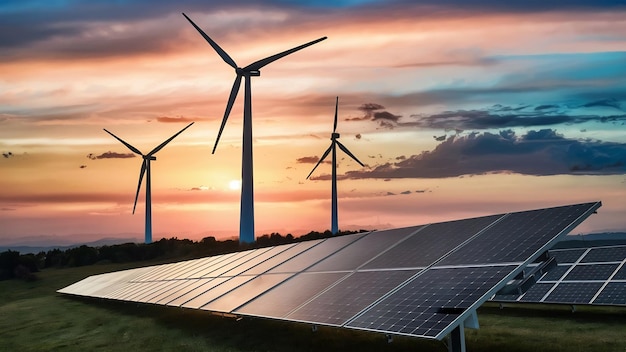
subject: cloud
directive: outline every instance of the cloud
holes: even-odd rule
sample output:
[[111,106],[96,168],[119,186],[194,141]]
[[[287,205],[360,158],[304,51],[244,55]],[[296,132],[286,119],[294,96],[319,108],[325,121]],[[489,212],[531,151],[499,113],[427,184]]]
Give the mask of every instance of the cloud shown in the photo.
[[161,116],[163,117],[158,117],[156,118],[157,122],[166,123],[187,123],[194,122],[194,120],[190,118],[180,117],[171,117]]
[[92,160],[104,159],[121,158],[121,159],[128,158],[134,158],[136,155],[132,153],[118,153],[109,151],[102,154],[98,155],[97,156],[91,153],[87,155],[87,159],[88,158]]
[[9,151],[7,152],[3,152],[2,154],[4,158],[10,158],[14,156],[15,155],[11,152]]
[[299,163],[312,164],[316,163],[320,160],[318,156],[308,156],[306,157],[302,157],[297,159],[296,162]]
[[626,174],[626,144],[584,140],[567,139],[550,129],[541,129],[518,137],[513,130],[504,130],[497,133],[473,133],[467,136],[452,136],[440,144],[433,150],[414,155],[398,162],[381,164],[370,169],[351,171],[339,176],[338,179],[354,179],[377,178],[385,179],[400,178],[429,178],[456,177],[464,175],[475,175],[491,173],[515,173],[540,176],[565,174],[574,175],[599,175]]
[[531,127],[552,126],[562,124],[579,124],[589,122],[599,122],[603,123],[614,122],[626,122],[626,115],[612,115],[608,116],[592,115],[581,115],[553,112],[560,107],[553,105],[540,105],[532,109],[528,106],[514,108],[495,104],[494,108],[479,110],[465,110],[447,111],[430,115],[412,115],[413,121],[398,123],[398,127],[414,127],[460,131],[467,130],[496,129],[522,127]]
[[82,164],[84,165],[80,165],[79,168],[82,169],[86,168],[88,166],[86,165]]
[[[362,121],[367,120],[376,121],[381,127],[388,128],[393,128],[398,121],[402,116],[393,114],[385,110],[385,106],[375,103],[366,103],[356,108],[361,111],[365,115],[359,117],[355,117],[346,119],[346,121]],[[360,133],[357,137],[357,139],[360,139]]]
[[621,111],[625,111],[622,107],[620,102],[616,99],[614,98],[610,98],[612,99],[604,99],[590,102],[582,105],[581,107],[587,107],[585,108],[594,107],[609,107],[614,108]]

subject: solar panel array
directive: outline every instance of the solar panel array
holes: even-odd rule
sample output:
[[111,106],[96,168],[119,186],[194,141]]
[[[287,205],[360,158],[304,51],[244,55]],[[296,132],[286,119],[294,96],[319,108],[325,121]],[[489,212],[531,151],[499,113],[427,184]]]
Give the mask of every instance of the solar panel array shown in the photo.
[[171,264],[159,265],[92,276],[57,291],[66,294],[183,307],[244,316],[252,316],[429,338],[442,339],[472,315],[479,306],[561,238],[601,206],[600,202],[589,203],[504,214],[343,236],[234,253]]
[[493,297],[492,301],[505,302],[548,303],[568,304],[573,305],[582,304],[626,306],[626,245],[615,245],[595,247],[549,250],[550,255],[556,259],[558,265],[547,272],[525,293],[510,295],[497,295]]

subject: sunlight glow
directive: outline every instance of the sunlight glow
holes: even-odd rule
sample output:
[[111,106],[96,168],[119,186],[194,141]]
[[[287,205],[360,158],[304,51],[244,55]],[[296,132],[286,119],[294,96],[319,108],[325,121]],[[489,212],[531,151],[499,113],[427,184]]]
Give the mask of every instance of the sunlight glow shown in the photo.
[[228,188],[232,190],[239,190],[241,187],[241,181],[239,180],[231,180],[228,185]]

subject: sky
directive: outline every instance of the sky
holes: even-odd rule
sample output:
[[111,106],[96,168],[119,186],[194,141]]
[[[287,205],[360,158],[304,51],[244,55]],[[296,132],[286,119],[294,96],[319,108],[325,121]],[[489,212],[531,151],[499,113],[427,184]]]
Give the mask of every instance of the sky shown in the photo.
[[490,0],[346,1],[150,1],[8,0],[0,5],[0,244],[44,241],[53,238],[80,241],[109,237],[142,239],[144,226],[143,185],[134,216],[132,210],[142,159],[105,132],[104,128],[146,153],[193,121],[193,125],[157,153],[152,165],[153,237],[200,239],[210,235],[222,240],[238,236],[243,102],[242,87],[215,153],[211,154],[236,74],[182,15],[183,11],[242,67],[255,61],[321,37],[329,38],[265,66],[252,82],[256,235],[276,232],[297,235],[330,228],[330,164],[322,163],[308,181],[306,177],[330,144],[336,96],[339,100],[337,131],[341,141],[366,167],[339,153],[339,228],[345,230],[390,228],[601,200],[604,205],[572,233],[626,232],[626,1],[584,0],[506,2]]

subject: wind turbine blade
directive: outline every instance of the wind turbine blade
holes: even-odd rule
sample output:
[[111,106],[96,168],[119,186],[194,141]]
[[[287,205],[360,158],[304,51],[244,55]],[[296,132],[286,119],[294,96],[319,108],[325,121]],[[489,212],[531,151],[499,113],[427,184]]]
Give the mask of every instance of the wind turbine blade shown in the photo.
[[258,70],[270,63],[290,54],[317,43],[326,39],[328,37],[323,37],[307,43],[291,49],[285,51],[271,56],[257,61],[245,67],[244,70],[248,71],[251,70]]
[[364,167],[364,164],[357,159],[345,146],[338,141],[335,141],[343,152],[345,153],[358,163],[363,167]]
[[192,125],[193,125],[194,122],[192,122],[184,128],[174,135],[162,143],[147,154],[147,156],[150,156],[154,154],[160,150],[167,144],[181,133]]
[[132,213],[134,214],[135,212],[137,202],[142,182],[146,169],[146,163],[149,162],[145,159],[144,158],[142,165],[139,178],[138,185],[134,202],[133,211]]
[[334,122],[333,133],[335,133],[337,127],[338,111],[338,97],[336,97],[336,105],[335,109]]
[[182,13],[183,15],[195,28],[207,41],[220,56],[227,64],[236,69],[237,69],[237,65],[233,59],[215,42],[200,28],[184,13]]
[[128,143],[124,141],[112,133],[105,129],[103,130],[115,138],[127,147],[133,152],[140,155],[144,155],[139,150]]
[[232,109],[235,100],[239,91],[241,82],[242,76],[238,74],[236,78],[232,87],[228,102],[220,128],[218,134],[212,153],[214,154],[219,141],[227,120]]
[[306,179],[310,179],[309,178],[315,170],[324,160],[327,157],[331,150],[333,145],[331,144],[327,150],[325,152],[318,162],[309,174]]

